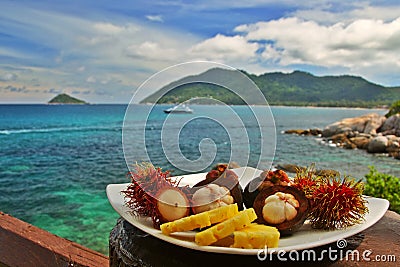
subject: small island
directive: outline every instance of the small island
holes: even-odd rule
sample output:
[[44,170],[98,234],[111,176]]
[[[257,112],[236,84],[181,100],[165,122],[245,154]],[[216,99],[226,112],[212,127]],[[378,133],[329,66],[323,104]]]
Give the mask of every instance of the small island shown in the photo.
[[88,103],[82,100],[69,96],[68,94],[62,93],[51,99],[48,103],[49,104],[88,104]]

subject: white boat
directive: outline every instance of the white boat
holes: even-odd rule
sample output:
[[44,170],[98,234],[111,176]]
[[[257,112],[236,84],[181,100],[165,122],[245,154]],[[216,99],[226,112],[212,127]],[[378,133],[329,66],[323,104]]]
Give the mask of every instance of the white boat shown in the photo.
[[193,110],[187,106],[183,104],[180,104],[175,106],[164,110],[165,113],[193,113]]

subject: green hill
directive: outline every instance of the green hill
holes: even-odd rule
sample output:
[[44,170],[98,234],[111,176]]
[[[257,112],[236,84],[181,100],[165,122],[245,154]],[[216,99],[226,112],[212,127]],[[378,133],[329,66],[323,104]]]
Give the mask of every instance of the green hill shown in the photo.
[[[243,71],[260,89],[265,96],[269,104],[276,105],[293,105],[332,106],[344,106],[367,107],[386,105],[390,105],[395,100],[400,99],[400,87],[386,87],[372,83],[360,77],[347,75],[337,76],[325,76],[319,77],[305,72],[297,71],[287,74],[278,72],[259,75],[250,74]],[[167,103],[179,103],[194,97],[208,97],[217,99],[227,104],[243,104],[243,101],[236,95],[223,87],[211,84],[191,82],[187,84],[184,82],[189,81],[213,79],[216,77],[228,85],[232,70],[214,68],[195,76],[190,76],[174,82],[162,88],[142,101],[142,103],[150,102]],[[174,89],[165,94],[170,88]],[[246,93],[244,88],[242,93]]]
[[60,94],[53,98],[47,103],[51,104],[86,104],[88,103],[84,101],[79,99],[75,98],[63,93],[64,94]]

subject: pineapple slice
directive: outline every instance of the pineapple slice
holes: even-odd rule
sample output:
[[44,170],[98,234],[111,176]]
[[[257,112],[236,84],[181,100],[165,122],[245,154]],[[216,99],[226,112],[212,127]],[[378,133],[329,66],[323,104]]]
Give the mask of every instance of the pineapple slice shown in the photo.
[[226,220],[203,231],[196,233],[195,238],[195,242],[199,245],[209,245],[217,241],[230,235],[235,231],[242,229],[251,224],[257,217],[257,216],[253,208],[252,208],[241,211],[233,217]]
[[239,213],[237,203],[225,206],[224,206],[208,211],[186,217],[170,222],[162,224],[160,228],[163,234],[168,235],[174,232],[180,232],[192,230],[199,228],[203,228],[226,220],[230,218]]
[[279,242],[280,234],[277,228],[259,224],[253,223],[248,226],[240,230],[233,233],[234,239],[234,243],[230,246],[234,248],[255,249],[262,249],[266,247],[271,248],[277,247]]

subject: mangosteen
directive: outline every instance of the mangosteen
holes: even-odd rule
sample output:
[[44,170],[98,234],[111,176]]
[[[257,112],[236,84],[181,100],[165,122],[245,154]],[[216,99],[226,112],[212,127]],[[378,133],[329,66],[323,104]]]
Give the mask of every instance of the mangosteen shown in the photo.
[[259,192],[254,201],[253,206],[258,218],[257,219],[258,223],[276,227],[282,235],[289,235],[300,228],[304,223],[307,217],[310,206],[309,201],[303,192],[293,187],[276,185],[271,187],[265,188]]
[[211,170],[207,175],[205,180],[201,181],[193,186],[192,197],[192,209],[194,214],[209,210],[214,209],[221,206],[236,203],[238,204],[239,210],[243,209],[242,189],[239,183],[238,177],[232,170],[226,169],[221,173],[219,170]]
[[259,192],[266,188],[277,185],[283,186],[287,186],[290,181],[285,171],[281,170],[264,170],[260,175],[249,182],[245,188],[243,194],[243,200],[247,209],[253,207],[253,203]]
[[255,199],[259,193],[260,191],[258,188],[262,181],[260,177],[256,177],[247,184],[243,192],[243,201],[246,208],[252,208]]

